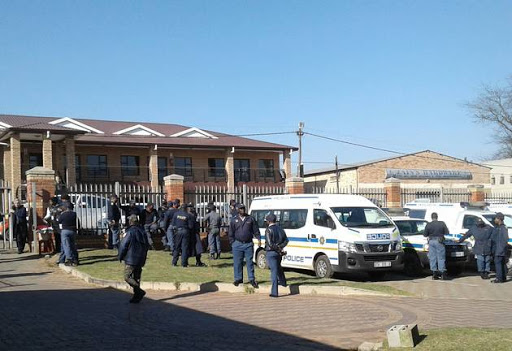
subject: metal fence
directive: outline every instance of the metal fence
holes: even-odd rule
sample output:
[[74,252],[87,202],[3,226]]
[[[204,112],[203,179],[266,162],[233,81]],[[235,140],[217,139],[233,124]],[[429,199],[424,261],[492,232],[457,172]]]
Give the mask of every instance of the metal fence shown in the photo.
[[426,188],[401,188],[401,198],[402,206],[409,202],[419,199],[427,199],[431,202],[445,202],[449,203],[466,202],[470,201],[471,193],[465,188],[434,188],[430,189]]
[[13,242],[14,240],[12,230],[9,229],[9,223],[12,223],[10,216],[10,210],[13,199],[11,189],[6,181],[0,180],[0,227],[1,225],[0,233],[2,245],[2,249],[9,249],[13,248],[14,243]]
[[512,193],[502,192],[486,192],[485,195],[485,201],[491,203],[512,203]]
[[345,187],[338,189],[331,188],[325,189],[325,187],[310,187],[306,189],[306,193],[317,194],[347,194],[364,196],[375,204],[380,207],[387,207],[387,194],[384,188],[361,188]]

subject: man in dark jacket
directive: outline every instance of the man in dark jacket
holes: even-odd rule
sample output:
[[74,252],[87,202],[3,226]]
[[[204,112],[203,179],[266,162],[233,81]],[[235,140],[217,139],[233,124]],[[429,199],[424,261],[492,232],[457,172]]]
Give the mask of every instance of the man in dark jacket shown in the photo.
[[119,238],[120,226],[121,214],[118,202],[118,198],[117,195],[112,195],[109,203],[107,209],[107,218],[109,222],[109,232],[111,247],[113,249],[118,249],[119,245]]
[[222,223],[222,219],[220,215],[216,212],[216,207],[213,203],[210,207],[210,211],[203,219],[203,223],[208,224],[208,241],[210,256],[211,259],[216,259],[220,258],[221,252],[220,230]]
[[473,248],[473,253],[475,254],[477,262],[477,269],[480,274],[482,279],[489,279],[490,265],[491,255],[491,241],[492,227],[485,224],[481,218],[478,218],[475,225],[471,228],[468,231],[464,236],[459,239],[459,244],[473,235],[475,242]]
[[76,238],[77,230],[77,217],[75,212],[71,208],[70,203],[66,203],[62,205],[62,212],[59,217],[58,220],[60,228],[61,238],[61,243],[63,250],[65,258],[65,265],[70,266],[74,266],[78,265],[78,253],[75,242]]
[[130,202],[128,206],[121,206],[121,208],[125,213],[125,222],[124,224],[126,228],[129,227],[129,217],[132,215],[140,216],[141,212],[140,208],[137,206],[135,200],[130,200]]
[[119,260],[125,262],[125,271],[124,275],[125,281],[134,289],[134,296],[128,301],[131,303],[139,303],[147,292],[143,291],[140,287],[142,269],[145,264],[149,246],[146,235],[139,225],[139,221],[136,215],[129,216],[129,227],[126,232],[126,234],[121,243],[119,251]]
[[174,244],[175,228],[171,225],[174,214],[177,212],[180,206],[180,199],[176,199],[168,203],[168,208],[164,215],[163,226],[163,230],[165,231],[165,235],[162,239],[164,246],[164,251],[170,251],[172,256],[174,249]]
[[509,235],[508,237],[508,230],[504,223],[504,217],[503,213],[499,212],[496,216],[494,220],[495,226],[493,230],[491,238],[492,252],[494,259],[496,274],[496,278],[490,282],[495,283],[502,283],[506,281],[506,271],[507,271],[505,258],[507,257]]
[[152,237],[152,232],[156,231],[157,227],[158,218],[158,214],[154,207],[153,203],[148,203],[144,211],[140,215],[140,220],[146,234],[148,242],[150,246],[150,250],[154,249]]
[[190,233],[189,252],[189,257],[196,257],[196,266],[201,267],[207,266],[201,260],[201,256],[204,250],[202,244],[200,237],[200,224],[197,219],[197,212],[192,204],[188,204],[187,209],[192,219],[194,226]]
[[284,230],[280,226],[276,224],[277,216],[271,213],[265,217],[268,226],[265,232],[265,243],[266,259],[271,271],[271,277],[272,285],[270,297],[278,297],[278,285],[285,287],[287,286],[286,279],[281,264],[282,257],[284,249],[288,243],[288,239]]
[[188,267],[188,255],[189,251],[190,235],[194,229],[194,224],[193,217],[187,212],[187,207],[184,203],[180,208],[174,215],[172,220],[171,225],[176,228],[173,254],[172,265],[176,267],[178,259],[181,253],[181,263],[183,267]]
[[253,259],[254,249],[253,238],[258,239],[258,246],[261,246],[261,237],[257,221],[251,216],[246,213],[245,205],[239,203],[237,206],[238,211],[238,215],[232,218],[229,228],[228,234],[233,253],[234,269],[234,285],[237,286],[241,283],[243,283],[243,265],[244,257],[247,267],[247,273],[251,284],[254,288],[258,288],[258,284],[255,279]]
[[28,231],[27,212],[25,207],[21,203],[19,199],[15,199],[13,203],[13,208],[12,206],[13,214],[13,223],[12,228],[14,229],[13,233],[16,238],[17,250],[19,254],[23,253],[27,240],[28,235]]
[[436,280],[440,279],[447,280],[446,271],[446,264],[445,266],[446,253],[444,241],[444,236],[450,233],[446,225],[443,221],[438,221],[438,215],[434,211],[431,216],[432,221],[427,224],[423,235],[428,238],[430,268],[433,273],[432,279]]

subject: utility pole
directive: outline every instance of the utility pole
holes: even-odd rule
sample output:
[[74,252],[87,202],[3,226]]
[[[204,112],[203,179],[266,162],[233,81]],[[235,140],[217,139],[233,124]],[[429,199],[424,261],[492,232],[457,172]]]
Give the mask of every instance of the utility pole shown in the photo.
[[304,126],[304,122],[299,122],[299,130],[296,132],[299,139],[299,153],[298,160],[297,173],[297,177],[303,177],[303,173],[302,154],[302,137],[304,134],[303,130]]
[[335,158],[335,162],[336,178],[336,184],[337,194],[341,193],[340,192],[339,185],[339,176],[338,163],[338,159],[336,154]]

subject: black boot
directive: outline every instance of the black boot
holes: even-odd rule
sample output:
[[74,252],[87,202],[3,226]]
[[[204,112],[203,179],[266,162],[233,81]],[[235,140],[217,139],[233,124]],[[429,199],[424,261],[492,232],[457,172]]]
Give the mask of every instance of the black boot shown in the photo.
[[446,272],[442,272],[440,277],[442,281],[443,280],[449,280],[448,276]]
[[438,280],[440,279],[440,275],[438,271],[434,271],[432,276],[432,280]]

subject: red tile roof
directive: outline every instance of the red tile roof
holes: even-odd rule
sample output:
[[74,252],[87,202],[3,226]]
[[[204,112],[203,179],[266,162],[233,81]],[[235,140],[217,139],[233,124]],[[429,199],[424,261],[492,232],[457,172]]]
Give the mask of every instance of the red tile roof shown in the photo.
[[[192,147],[229,147],[268,150],[297,150],[296,147],[250,139],[202,129],[201,130],[217,137],[217,139],[211,138],[187,137],[171,137],[169,136],[190,129],[191,127],[175,124],[136,122],[114,121],[73,118],[69,117],[73,120],[84,124],[95,129],[102,131],[105,134],[91,133],[85,133],[74,129],[56,125],[49,124],[50,122],[58,120],[64,117],[46,117],[10,115],[0,114],[0,121],[11,126],[13,130],[42,131],[47,130],[65,133],[83,134],[76,136],[76,141],[82,143],[107,144],[127,144],[148,145],[157,144],[163,146]],[[165,135],[165,137],[153,136],[119,135],[114,135],[115,132],[134,126],[138,124]]]

